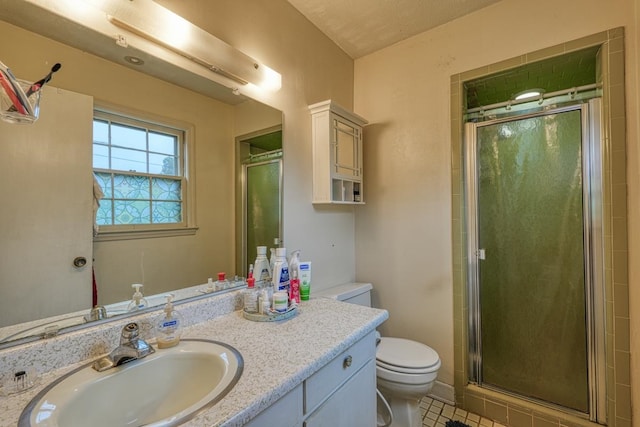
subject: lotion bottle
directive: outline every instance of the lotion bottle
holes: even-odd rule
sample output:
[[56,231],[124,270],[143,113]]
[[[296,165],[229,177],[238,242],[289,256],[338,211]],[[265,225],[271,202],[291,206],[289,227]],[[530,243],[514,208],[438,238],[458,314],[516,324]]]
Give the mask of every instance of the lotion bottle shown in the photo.
[[276,259],[274,264],[273,277],[273,283],[274,293],[282,291],[288,295],[290,286],[289,269],[286,257],[286,248],[276,248]]
[[300,262],[299,266],[300,288],[300,296],[303,301],[309,300],[310,296],[311,276],[311,262]]
[[271,280],[272,275],[269,262],[266,256],[266,246],[257,246],[257,256],[254,265],[254,276],[256,279],[256,284],[257,288],[261,288],[268,284]]
[[164,313],[157,325],[157,345],[160,349],[173,347],[179,343],[182,329],[182,317],[174,310],[172,302],[175,294],[169,294],[166,296],[167,302],[164,309]]

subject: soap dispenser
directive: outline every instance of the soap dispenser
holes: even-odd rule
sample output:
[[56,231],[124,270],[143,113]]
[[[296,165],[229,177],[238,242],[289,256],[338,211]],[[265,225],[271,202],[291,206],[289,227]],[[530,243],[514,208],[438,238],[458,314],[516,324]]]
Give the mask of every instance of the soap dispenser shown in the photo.
[[128,311],[135,311],[140,310],[149,306],[147,301],[144,297],[140,290],[143,286],[142,284],[134,284],[130,285],[135,289],[135,291],[132,297],[132,301],[129,304],[127,308]]
[[300,255],[301,251],[300,250],[296,250],[291,253],[291,254],[290,258],[288,262],[289,270],[289,276],[293,278],[294,271],[297,277],[299,278],[300,274],[299,273]]
[[164,313],[157,324],[157,347],[161,349],[176,346],[179,342],[182,329],[182,319],[179,313],[174,310],[172,302],[175,294],[169,294],[166,296],[167,302],[164,309]]

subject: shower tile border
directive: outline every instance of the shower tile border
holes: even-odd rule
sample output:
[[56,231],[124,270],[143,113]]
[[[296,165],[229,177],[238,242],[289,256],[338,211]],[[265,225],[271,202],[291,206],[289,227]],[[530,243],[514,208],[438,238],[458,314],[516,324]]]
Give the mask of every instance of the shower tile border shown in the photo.
[[[573,51],[595,46],[602,46],[598,63],[599,76],[603,83],[603,194],[605,253],[605,290],[607,414],[607,425],[621,427],[631,426],[630,376],[629,357],[629,318],[626,168],[626,124],[624,72],[624,27],[618,27],[498,62],[451,76],[451,160],[452,242],[465,242],[467,238],[464,222],[465,215],[463,177],[463,132],[464,82],[528,63],[542,60]],[[456,405],[509,426],[509,409],[519,417],[525,408],[531,412],[533,426],[554,425],[561,427],[582,427],[599,425],[582,418],[479,387],[468,382],[468,307],[466,281],[467,269],[466,245],[452,244],[452,255],[454,307],[454,384]]]

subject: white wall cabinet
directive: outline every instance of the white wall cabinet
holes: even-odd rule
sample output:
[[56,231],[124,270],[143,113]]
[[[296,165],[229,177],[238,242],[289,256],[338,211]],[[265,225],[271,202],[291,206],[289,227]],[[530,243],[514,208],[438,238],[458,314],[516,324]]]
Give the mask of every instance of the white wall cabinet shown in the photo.
[[312,116],[313,168],[313,203],[327,203],[360,204],[364,203],[362,156],[363,143],[362,132],[363,126],[368,123],[365,119],[341,107],[330,100],[308,106]]
[[248,427],[284,426],[323,427],[347,426],[352,427],[370,427],[376,425],[376,390],[375,353],[375,333],[373,331],[343,352],[314,374],[248,423]]

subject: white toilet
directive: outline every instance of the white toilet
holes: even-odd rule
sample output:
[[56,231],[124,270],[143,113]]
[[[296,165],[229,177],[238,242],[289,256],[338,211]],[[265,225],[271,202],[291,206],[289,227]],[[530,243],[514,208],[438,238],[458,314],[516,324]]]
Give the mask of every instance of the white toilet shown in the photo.
[[[393,422],[389,427],[421,427],[422,423],[419,402],[432,388],[441,364],[438,354],[428,346],[408,339],[381,337],[377,348],[376,360],[377,386],[389,403],[393,416]],[[350,303],[371,306],[371,293],[372,285],[368,283],[352,283],[337,286],[317,292],[314,296],[331,298]]]

